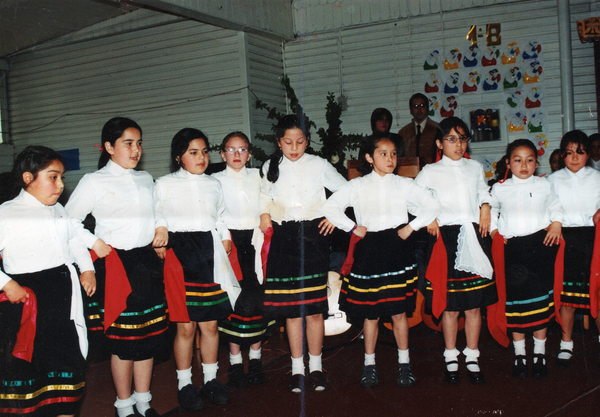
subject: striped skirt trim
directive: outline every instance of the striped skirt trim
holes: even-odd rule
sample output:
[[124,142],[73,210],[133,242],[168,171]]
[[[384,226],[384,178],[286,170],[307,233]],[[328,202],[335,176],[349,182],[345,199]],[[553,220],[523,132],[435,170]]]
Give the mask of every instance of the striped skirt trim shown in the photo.
[[566,245],[565,247],[563,289],[561,293],[561,305],[572,306],[570,307],[590,309],[590,270],[594,249],[595,227],[589,227],[569,227],[562,230]]

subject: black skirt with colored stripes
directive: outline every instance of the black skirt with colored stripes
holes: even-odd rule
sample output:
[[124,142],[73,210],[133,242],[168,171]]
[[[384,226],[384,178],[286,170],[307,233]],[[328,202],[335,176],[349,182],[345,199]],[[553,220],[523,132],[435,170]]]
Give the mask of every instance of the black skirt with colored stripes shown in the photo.
[[212,232],[198,232],[181,232],[169,233],[169,243],[181,264],[183,269],[186,291],[186,304],[190,320],[196,322],[203,322],[226,319],[232,311],[231,304],[227,292],[223,290],[219,284],[214,282],[214,245]]
[[273,223],[273,233],[268,257],[265,284],[264,316],[268,318],[291,318],[328,313],[327,288],[329,253],[329,238],[320,234],[318,225],[322,218],[309,221],[288,221],[281,224]]
[[219,322],[219,330],[227,341],[238,344],[245,348],[262,340],[271,333],[276,320],[269,321],[264,319],[262,314],[264,298],[264,288],[259,283],[255,268],[256,250],[252,244],[253,230],[230,230],[232,240],[236,248],[238,260],[243,278],[240,282],[241,292],[236,301],[234,312],[226,319]]
[[505,246],[506,307],[507,330],[522,333],[526,331],[536,331],[547,327],[555,312],[553,287],[554,281],[554,266],[559,245],[545,246],[543,242],[547,231],[542,230],[528,236],[509,238]]
[[[128,250],[115,249],[124,267],[132,290],[127,299],[127,307],[107,330],[104,336],[110,352],[123,360],[144,360],[164,355],[169,347],[167,331],[168,325],[163,277],[163,263],[150,245]],[[104,258],[95,260],[94,265],[96,270],[97,284],[97,302],[99,306],[99,316],[103,321],[106,270]]]
[[[490,305],[498,301],[495,281],[479,276],[475,276],[471,273],[455,269],[456,254],[458,246],[458,238],[461,226],[457,225],[440,226],[440,232],[446,249],[448,265],[447,290],[447,304],[446,311],[465,311]],[[479,225],[472,223],[480,245],[487,257],[492,263],[491,248],[491,238],[482,236],[479,231]],[[433,292],[430,282],[426,279],[425,310],[428,314],[432,313]],[[436,241],[436,237],[430,236],[429,246],[427,259],[429,259]]]
[[584,308],[589,309],[590,305],[590,270],[594,248],[595,228],[591,226],[587,227],[571,227],[563,228],[562,232],[565,243],[563,289],[561,293],[561,304],[579,308]]
[[22,286],[30,288],[37,297],[37,322],[32,361],[28,362],[13,356],[12,352],[20,325],[23,304],[0,303],[0,328],[2,332],[0,339],[0,415],[14,414],[28,416],[48,416],[77,414],[85,387],[85,360],[81,353],[74,323],[70,318],[72,283],[68,267],[62,266],[34,273],[12,275],[13,279]]
[[365,237],[356,244],[352,269],[348,277],[344,277],[340,294],[340,309],[353,319],[376,319],[380,317],[412,312],[415,308],[418,274],[412,237],[404,241],[398,235],[398,230],[402,227],[375,232],[368,232]]

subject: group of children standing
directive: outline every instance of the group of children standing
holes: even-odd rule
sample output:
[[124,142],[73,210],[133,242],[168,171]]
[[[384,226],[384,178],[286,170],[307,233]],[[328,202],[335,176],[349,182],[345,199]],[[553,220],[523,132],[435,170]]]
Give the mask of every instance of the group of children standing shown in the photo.
[[[572,333],[575,308],[589,308],[597,316],[599,283],[590,279],[596,238],[594,226],[600,218],[600,173],[585,166],[590,152],[589,138],[579,131],[567,133],[560,144],[566,167],[546,179],[534,176],[538,161],[535,146],[526,139],[509,144],[506,158],[511,176],[488,189],[481,165],[467,157],[469,129],[460,118],[447,118],[440,123],[436,139],[440,161],[424,167],[415,181],[394,175],[397,163],[396,145],[383,133],[366,138],[361,151],[363,177],[347,182],[325,159],[306,153],[311,138],[304,116],[283,116],[275,130],[278,149],[260,170],[245,167],[252,153],[248,137],[239,131],[226,136],[220,148],[226,171],[207,176],[209,140],[199,129],[181,129],[171,142],[171,173],[153,182],[149,173],[135,170],[142,154],[142,128],[129,118],[113,118],[104,125],[99,170],[83,177],[64,208],[57,201],[63,189],[64,164],[59,154],[42,146],[29,147],[17,157],[14,174],[22,184],[19,196],[0,206],[1,295],[11,302],[0,319],[10,330],[1,347],[0,413],[36,415],[75,415],[83,394],[87,347],[81,289],[85,292],[87,330],[102,332],[111,353],[111,369],[117,396],[115,404],[117,417],[159,416],[149,403],[153,360],[168,348],[168,321],[177,323],[174,349],[180,405],[190,411],[202,409],[205,399],[220,405],[229,402],[229,389],[217,379],[219,333],[230,342],[229,384],[239,387],[265,382],[260,344],[276,319],[284,319],[291,352],[290,392],[323,391],[328,387],[321,360],[327,302],[328,236],[336,226],[352,235],[340,297],[340,307],[351,318],[363,321],[365,356],[359,385],[370,388],[379,384],[375,353],[380,317],[390,316],[398,349],[398,387],[413,387],[417,380],[409,356],[409,314],[415,309],[418,275],[412,233],[423,228],[430,234],[425,281],[426,308],[442,321],[446,383],[460,382],[457,338],[461,311],[465,316],[466,347],[463,351],[468,379],[477,385],[485,380],[478,361],[483,307],[487,307],[491,333],[506,346],[511,332],[516,355],[512,375],[526,378],[525,333],[534,332],[533,377],[547,376],[546,328],[558,309],[564,330],[557,365],[567,367],[573,353]],[[192,383],[193,341],[199,328],[204,384],[199,391]],[[37,333],[26,332],[32,303],[37,311]],[[96,219],[94,234],[84,229],[81,224],[89,213]],[[244,371],[241,349],[249,348],[248,372]],[[354,207],[355,221],[344,214],[347,207]],[[305,345],[308,349],[308,379],[304,365]],[[555,259],[561,260],[564,249],[564,269],[555,267]],[[325,189],[333,193],[327,200]]]

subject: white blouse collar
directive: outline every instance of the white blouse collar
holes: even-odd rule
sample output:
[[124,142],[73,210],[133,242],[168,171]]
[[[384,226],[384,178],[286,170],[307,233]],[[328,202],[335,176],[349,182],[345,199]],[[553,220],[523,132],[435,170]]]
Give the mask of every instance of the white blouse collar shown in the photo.
[[23,189],[21,189],[19,196],[19,197],[26,205],[34,207],[51,207],[53,206],[48,206],[42,203],[34,196],[28,192]]
[[193,174],[183,168],[180,168],[179,170],[175,172],[175,176],[182,179],[202,178],[205,174],[206,173],[198,174]]
[[133,170],[134,169],[126,169],[122,167],[116,163],[111,160],[109,160],[106,166],[107,170],[112,174],[116,176],[119,176],[123,174],[131,174]]
[[458,160],[453,160],[450,158],[443,156],[442,157],[440,161],[443,165],[448,166],[453,166],[455,167],[462,166],[466,163],[464,157]]
[[531,176],[525,179],[521,179],[515,176],[512,176],[511,178],[514,184],[526,184],[534,182],[536,177],[535,175],[531,175]]
[[240,171],[236,171],[231,168],[228,166],[226,166],[226,175],[231,177],[238,178],[242,178],[247,176],[248,172],[245,166],[241,168],[241,170]]

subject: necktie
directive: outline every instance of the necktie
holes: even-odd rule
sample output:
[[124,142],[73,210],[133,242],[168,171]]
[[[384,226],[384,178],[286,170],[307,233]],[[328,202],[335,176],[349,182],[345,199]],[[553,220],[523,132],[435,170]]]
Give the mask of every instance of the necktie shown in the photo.
[[417,125],[416,144],[416,156],[419,157],[420,157],[420,141],[422,133],[421,132],[421,125]]

